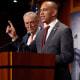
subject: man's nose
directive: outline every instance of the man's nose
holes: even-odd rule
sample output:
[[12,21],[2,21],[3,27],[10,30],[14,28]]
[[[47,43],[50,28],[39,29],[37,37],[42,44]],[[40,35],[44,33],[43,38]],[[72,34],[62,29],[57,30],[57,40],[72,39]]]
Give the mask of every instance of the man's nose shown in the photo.
[[43,10],[41,10],[40,13],[40,15],[43,15]]
[[31,27],[31,23],[29,23],[28,27],[30,28]]

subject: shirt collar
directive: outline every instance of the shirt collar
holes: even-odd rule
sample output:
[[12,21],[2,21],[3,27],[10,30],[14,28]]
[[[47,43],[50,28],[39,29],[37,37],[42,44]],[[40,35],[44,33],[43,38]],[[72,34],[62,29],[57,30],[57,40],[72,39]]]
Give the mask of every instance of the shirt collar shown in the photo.
[[58,19],[56,19],[49,24],[50,27],[54,27],[55,25],[58,21]]

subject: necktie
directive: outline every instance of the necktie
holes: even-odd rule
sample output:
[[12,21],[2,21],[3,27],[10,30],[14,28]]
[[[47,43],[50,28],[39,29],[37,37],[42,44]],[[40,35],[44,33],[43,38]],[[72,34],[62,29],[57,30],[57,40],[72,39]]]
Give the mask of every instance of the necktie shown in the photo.
[[30,45],[33,40],[33,34],[31,34]]
[[47,33],[48,30],[50,26],[47,26],[45,30],[43,39],[42,46],[42,52],[45,44],[45,41]]

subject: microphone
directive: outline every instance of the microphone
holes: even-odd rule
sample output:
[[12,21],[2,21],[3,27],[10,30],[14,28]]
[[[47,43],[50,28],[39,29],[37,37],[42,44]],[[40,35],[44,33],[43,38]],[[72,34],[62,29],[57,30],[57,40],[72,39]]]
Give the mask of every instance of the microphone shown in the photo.
[[8,43],[0,47],[0,49],[5,47],[13,43],[14,42],[9,42],[11,43]]

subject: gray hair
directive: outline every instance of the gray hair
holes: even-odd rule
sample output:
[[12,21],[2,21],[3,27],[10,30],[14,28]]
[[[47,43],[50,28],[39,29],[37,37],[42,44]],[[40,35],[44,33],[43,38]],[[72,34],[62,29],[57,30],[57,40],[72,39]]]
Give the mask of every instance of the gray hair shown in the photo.
[[36,13],[31,11],[30,12],[26,12],[23,17],[23,20],[25,16],[28,15],[33,15],[37,20],[38,18],[38,17]]

